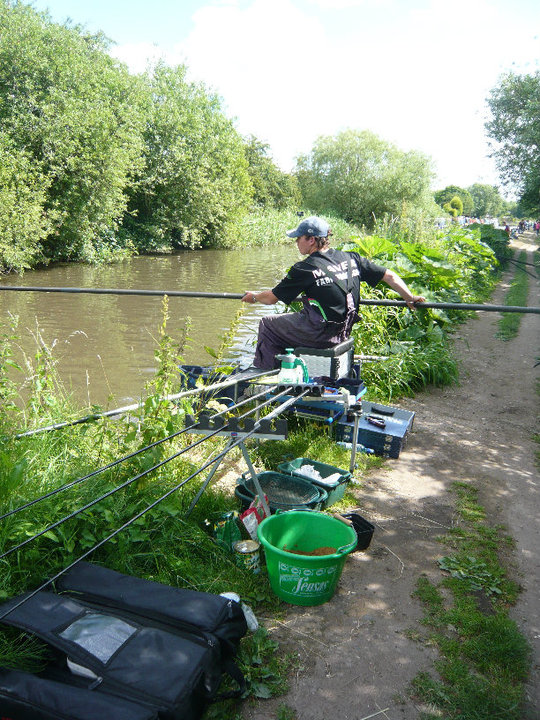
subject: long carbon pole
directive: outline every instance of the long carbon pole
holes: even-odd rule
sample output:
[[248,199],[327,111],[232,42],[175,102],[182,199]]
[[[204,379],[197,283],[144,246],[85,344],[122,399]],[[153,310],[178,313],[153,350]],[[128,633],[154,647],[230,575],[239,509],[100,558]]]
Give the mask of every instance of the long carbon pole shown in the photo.
[[[4,286],[0,286],[0,291],[54,292],[63,293],[88,294],[128,295],[143,296],[158,296],[228,299],[238,300],[244,297],[244,293],[229,293],[185,291],[172,290],[168,291],[155,290],[97,288],[44,287]],[[495,312],[512,312],[540,314],[540,307],[530,307],[464,303],[432,302],[417,303],[417,308],[450,309]],[[363,305],[406,307],[405,301],[401,300],[373,299],[362,299],[358,302]]]
[[[79,418],[75,420],[62,422],[31,430],[15,435],[15,439],[19,439],[41,433],[69,427],[103,418],[112,417],[136,410],[144,406],[144,401],[131,405],[118,408],[100,413],[95,413]],[[261,377],[278,373],[279,369],[250,374],[248,378],[243,378],[238,375],[231,375],[229,379],[208,385],[204,385],[197,388],[166,396],[162,399],[169,401],[177,400],[204,392],[208,392],[228,387],[237,383],[244,379],[252,380]]]
[[132,289],[94,288],[59,287],[21,286],[0,286],[0,290],[15,291],[49,292],[72,293],[123,295],[152,296],[186,297],[201,298],[209,298],[240,299],[244,297],[244,293],[210,292],[184,291],[173,290],[169,291],[155,290]]

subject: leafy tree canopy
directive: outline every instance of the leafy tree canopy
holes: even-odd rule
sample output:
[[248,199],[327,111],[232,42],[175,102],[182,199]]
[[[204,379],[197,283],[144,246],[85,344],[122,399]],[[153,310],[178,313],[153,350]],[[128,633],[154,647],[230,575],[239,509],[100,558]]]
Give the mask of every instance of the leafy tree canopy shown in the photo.
[[500,194],[497,186],[476,183],[468,188],[469,193],[473,200],[474,206],[473,216],[480,218],[489,216],[496,217],[503,212],[505,205],[505,200]]
[[274,207],[280,209],[284,209],[298,206],[300,202],[300,194],[296,178],[280,170],[274,163],[269,155],[269,145],[261,142],[252,135],[245,139],[245,148],[249,174],[253,188],[253,202],[260,207]]
[[90,35],[81,30],[52,23],[47,15],[37,12],[27,5],[0,0],[0,119],[3,131],[16,154],[30,161],[35,181],[44,191],[41,196],[34,194],[34,202],[39,202],[50,230],[45,255],[58,258],[91,257],[93,246],[107,230],[115,227],[122,215],[126,204],[124,189],[132,172],[138,167],[140,154],[140,129],[144,120],[138,106],[137,81],[128,74],[127,69],[105,53],[107,42],[102,35]]
[[296,172],[305,206],[319,213],[334,213],[349,222],[370,227],[376,218],[381,218],[386,214],[400,216],[404,205],[416,207],[428,205],[432,202],[429,189],[433,174],[431,159],[418,152],[404,152],[369,131],[346,130],[334,136],[321,137],[316,141],[310,154],[298,157]]
[[487,135],[493,140],[493,155],[496,159],[500,172],[506,183],[516,185],[521,195],[521,207],[532,212],[540,211],[540,122],[539,106],[540,102],[540,71],[530,75],[518,75],[510,72],[501,77],[498,85],[492,89],[487,102],[491,113],[491,118],[486,124]]
[[218,97],[209,93],[203,85],[187,82],[185,66],[169,67],[160,62],[145,78],[149,104],[147,125],[143,134],[144,144],[144,168],[130,192],[129,214],[135,219],[139,232],[146,232],[153,238],[180,246],[201,246],[217,239],[221,245],[227,245],[234,231],[235,223],[250,207],[252,190],[243,141],[230,120],[224,116]]
[[463,204],[461,198],[457,195],[456,195],[443,205],[443,209],[453,217],[455,218],[463,214]]

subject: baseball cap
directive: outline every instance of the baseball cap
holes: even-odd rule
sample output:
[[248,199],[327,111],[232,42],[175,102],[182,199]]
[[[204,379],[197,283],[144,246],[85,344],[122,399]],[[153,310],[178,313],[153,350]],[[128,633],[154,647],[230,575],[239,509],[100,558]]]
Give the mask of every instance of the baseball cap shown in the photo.
[[305,235],[317,237],[327,237],[329,232],[330,228],[327,222],[321,218],[314,216],[305,219],[300,222],[296,229],[292,229],[286,232],[286,235],[291,238],[297,238]]

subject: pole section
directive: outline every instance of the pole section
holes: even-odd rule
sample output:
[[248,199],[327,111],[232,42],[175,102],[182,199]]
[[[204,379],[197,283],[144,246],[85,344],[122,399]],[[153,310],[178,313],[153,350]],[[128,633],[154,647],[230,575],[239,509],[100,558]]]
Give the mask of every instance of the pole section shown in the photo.
[[209,292],[185,291],[172,290],[168,291],[155,290],[112,288],[87,288],[65,287],[18,286],[0,286],[0,290],[13,291],[52,292],[82,294],[103,294],[120,295],[153,296],[184,297],[203,298],[234,299],[241,299],[245,293]]
[[[157,290],[98,288],[78,288],[68,287],[10,286],[0,285],[0,291],[54,292],[63,293],[88,294],[129,295],[138,296],[157,296],[228,299],[239,300],[244,297],[244,293],[182,291],[174,290],[167,291]],[[416,308],[450,309],[495,312],[514,312],[540,314],[540,307],[531,307],[462,303],[440,302],[427,302],[416,304]],[[406,307],[405,301],[401,300],[379,299],[360,299],[359,304],[363,305],[401,307]]]

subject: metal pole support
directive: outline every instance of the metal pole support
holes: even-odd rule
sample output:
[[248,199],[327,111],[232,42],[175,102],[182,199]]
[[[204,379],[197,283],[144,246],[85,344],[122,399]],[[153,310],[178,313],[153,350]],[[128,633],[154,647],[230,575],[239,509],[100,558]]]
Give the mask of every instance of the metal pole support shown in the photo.
[[353,434],[352,443],[350,463],[350,470],[351,474],[353,473],[356,465],[356,457],[358,441],[358,434],[359,420],[361,416],[361,403],[356,403],[349,408],[349,412],[353,414],[354,418]]

